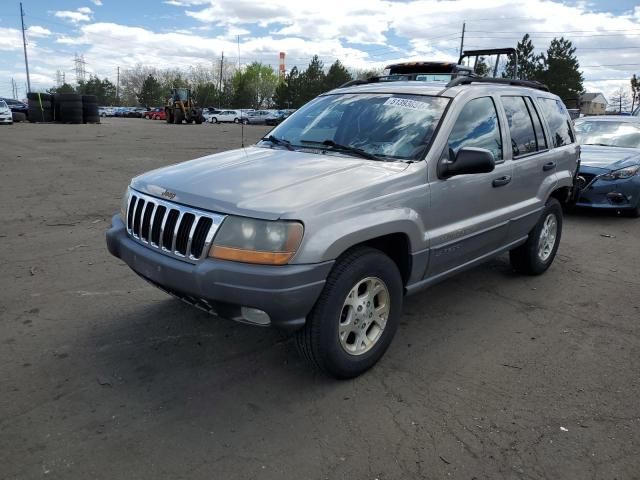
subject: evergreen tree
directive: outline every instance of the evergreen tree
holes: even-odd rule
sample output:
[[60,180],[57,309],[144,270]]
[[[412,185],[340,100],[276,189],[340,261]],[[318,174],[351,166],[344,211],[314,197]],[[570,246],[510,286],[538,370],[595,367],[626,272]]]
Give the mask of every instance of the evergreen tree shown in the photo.
[[107,79],[101,80],[96,76],[91,76],[87,82],[79,82],[77,92],[83,95],[96,95],[98,105],[114,105],[116,101],[116,86]]
[[325,90],[331,90],[338,87],[347,82],[353,79],[349,72],[339,60],[336,60],[330,67],[326,75],[325,82]]
[[[518,42],[516,49],[518,70],[515,78],[526,80],[535,80],[540,70],[541,56],[534,54],[535,48],[529,34],[527,33],[520,42]],[[514,78],[514,59],[510,58],[507,64],[503,77],[506,78]]]
[[584,91],[583,86],[583,78],[572,42],[563,38],[558,39],[554,38],[551,43],[546,53],[542,57],[542,68],[538,73],[536,77],[548,86],[551,92],[559,96],[569,108],[576,108],[579,103],[579,95]]
[[631,85],[631,89],[632,103],[631,109],[632,115],[638,106],[640,106],[640,81],[634,73],[630,81]]
[[159,81],[151,73],[144,80],[140,93],[136,96],[140,104],[151,107],[162,104],[165,96],[165,92]]
[[300,101],[301,105],[306,103],[319,95],[325,91],[325,82],[326,76],[324,72],[324,66],[317,55],[314,55],[306,70],[302,73],[301,78],[304,89],[300,93]]
[[302,81],[301,74],[295,65],[276,88],[273,100],[277,108],[285,109],[298,108],[302,105],[301,95],[300,94],[302,90]]
[[75,93],[75,89],[71,85],[67,83],[63,83],[62,85],[58,87],[54,87],[48,90],[48,93],[52,94],[59,93]]

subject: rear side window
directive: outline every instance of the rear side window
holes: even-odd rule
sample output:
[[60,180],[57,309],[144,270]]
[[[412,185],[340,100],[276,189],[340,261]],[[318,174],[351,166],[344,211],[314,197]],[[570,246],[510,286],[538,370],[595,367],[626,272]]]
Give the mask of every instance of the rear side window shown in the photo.
[[539,114],[531,98],[526,96],[525,99],[530,114],[533,121],[536,133],[536,137],[538,146],[538,150],[544,150],[548,148],[546,139]]
[[545,117],[549,127],[553,146],[558,147],[571,144],[575,142],[572,130],[570,124],[570,118],[564,105],[560,100],[538,97],[538,101],[542,111],[543,116]]
[[523,96],[505,96],[501,98],[505,111],[511,139],[512,154],[514,158],[522,155],[537,152],[537,140],[533,122]]
[[487,149],[493,153],[495,161],[500,161],[503,159],[502,150],[502,143],[498,118],[495,106],[493,100],[489,97],[482,97],[471,100],[465,105],[458,118],[450,134],[448,144],[449,149],[455,155],[461,148],[470,147]]

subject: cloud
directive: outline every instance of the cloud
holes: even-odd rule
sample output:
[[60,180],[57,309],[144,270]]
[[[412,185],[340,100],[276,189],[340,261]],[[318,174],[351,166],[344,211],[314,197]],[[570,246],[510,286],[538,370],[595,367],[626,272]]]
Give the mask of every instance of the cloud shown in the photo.
[[19,29],[0,27],[0,51],[16,51],[22,49],[22,38]]
[[59,11],[54,12],[54,16],[62,19],[67,20],[73,23],[90,22],[92,18],[92,10],[88,7],[81,7],[74,11],[67,10]]
[[27,29],[27,33],[28,37],[33,38],[41,38],[50,36],[52,33],[51,31],[43,27],[36,25],[32,25]]
[[102,0],[91,0],[94,5],[97,6],[101,6],[103,5]]

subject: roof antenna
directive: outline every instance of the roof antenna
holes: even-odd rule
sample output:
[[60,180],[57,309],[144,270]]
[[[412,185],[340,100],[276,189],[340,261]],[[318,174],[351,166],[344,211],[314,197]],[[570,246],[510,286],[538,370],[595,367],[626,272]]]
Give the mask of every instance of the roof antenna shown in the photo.
[[[241,148],[245,149],[244,140],[244,119],[243,117],[244,113],[242,109],[240,109],[240,113],[241,133]],[[237,57],[238,65],[238,72],[240,72],[240,35],[237,35],[237,41],[238,59]]]

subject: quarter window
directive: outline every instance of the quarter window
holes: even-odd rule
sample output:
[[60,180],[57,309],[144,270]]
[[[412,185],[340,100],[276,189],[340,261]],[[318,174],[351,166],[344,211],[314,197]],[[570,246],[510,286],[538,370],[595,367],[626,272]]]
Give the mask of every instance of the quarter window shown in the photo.
[[511,138],[512,154],[514,158],[522,155],[537,152],[537,143],[536,134],[530,114],[523,97],[515,96],[504,96],[502,100],[506,115]]
[[560,100],[541,97],[539,97],[538,102],[541,107],[542,112],[548,123],[552,139],[553,147],[559,147],[573,143],[575,140],[570,124],[570,118],[564,105]]
[[455,156],[461,148],[470,147],[487,149],[493,153],[495,161],[500,161],[503,159],[502,150],[502,142],[497,112],[493,100],[489,97],[482,97],[471,100],[465,105],[458,118],[450,134],[448,142],[449,151]]
[[544,150],[548,148],[546,139],[539,114],[531,98],[526,96],[525,99],[530,114],[533,121],[536,134],[536,137],[538,146],[538,150]]

